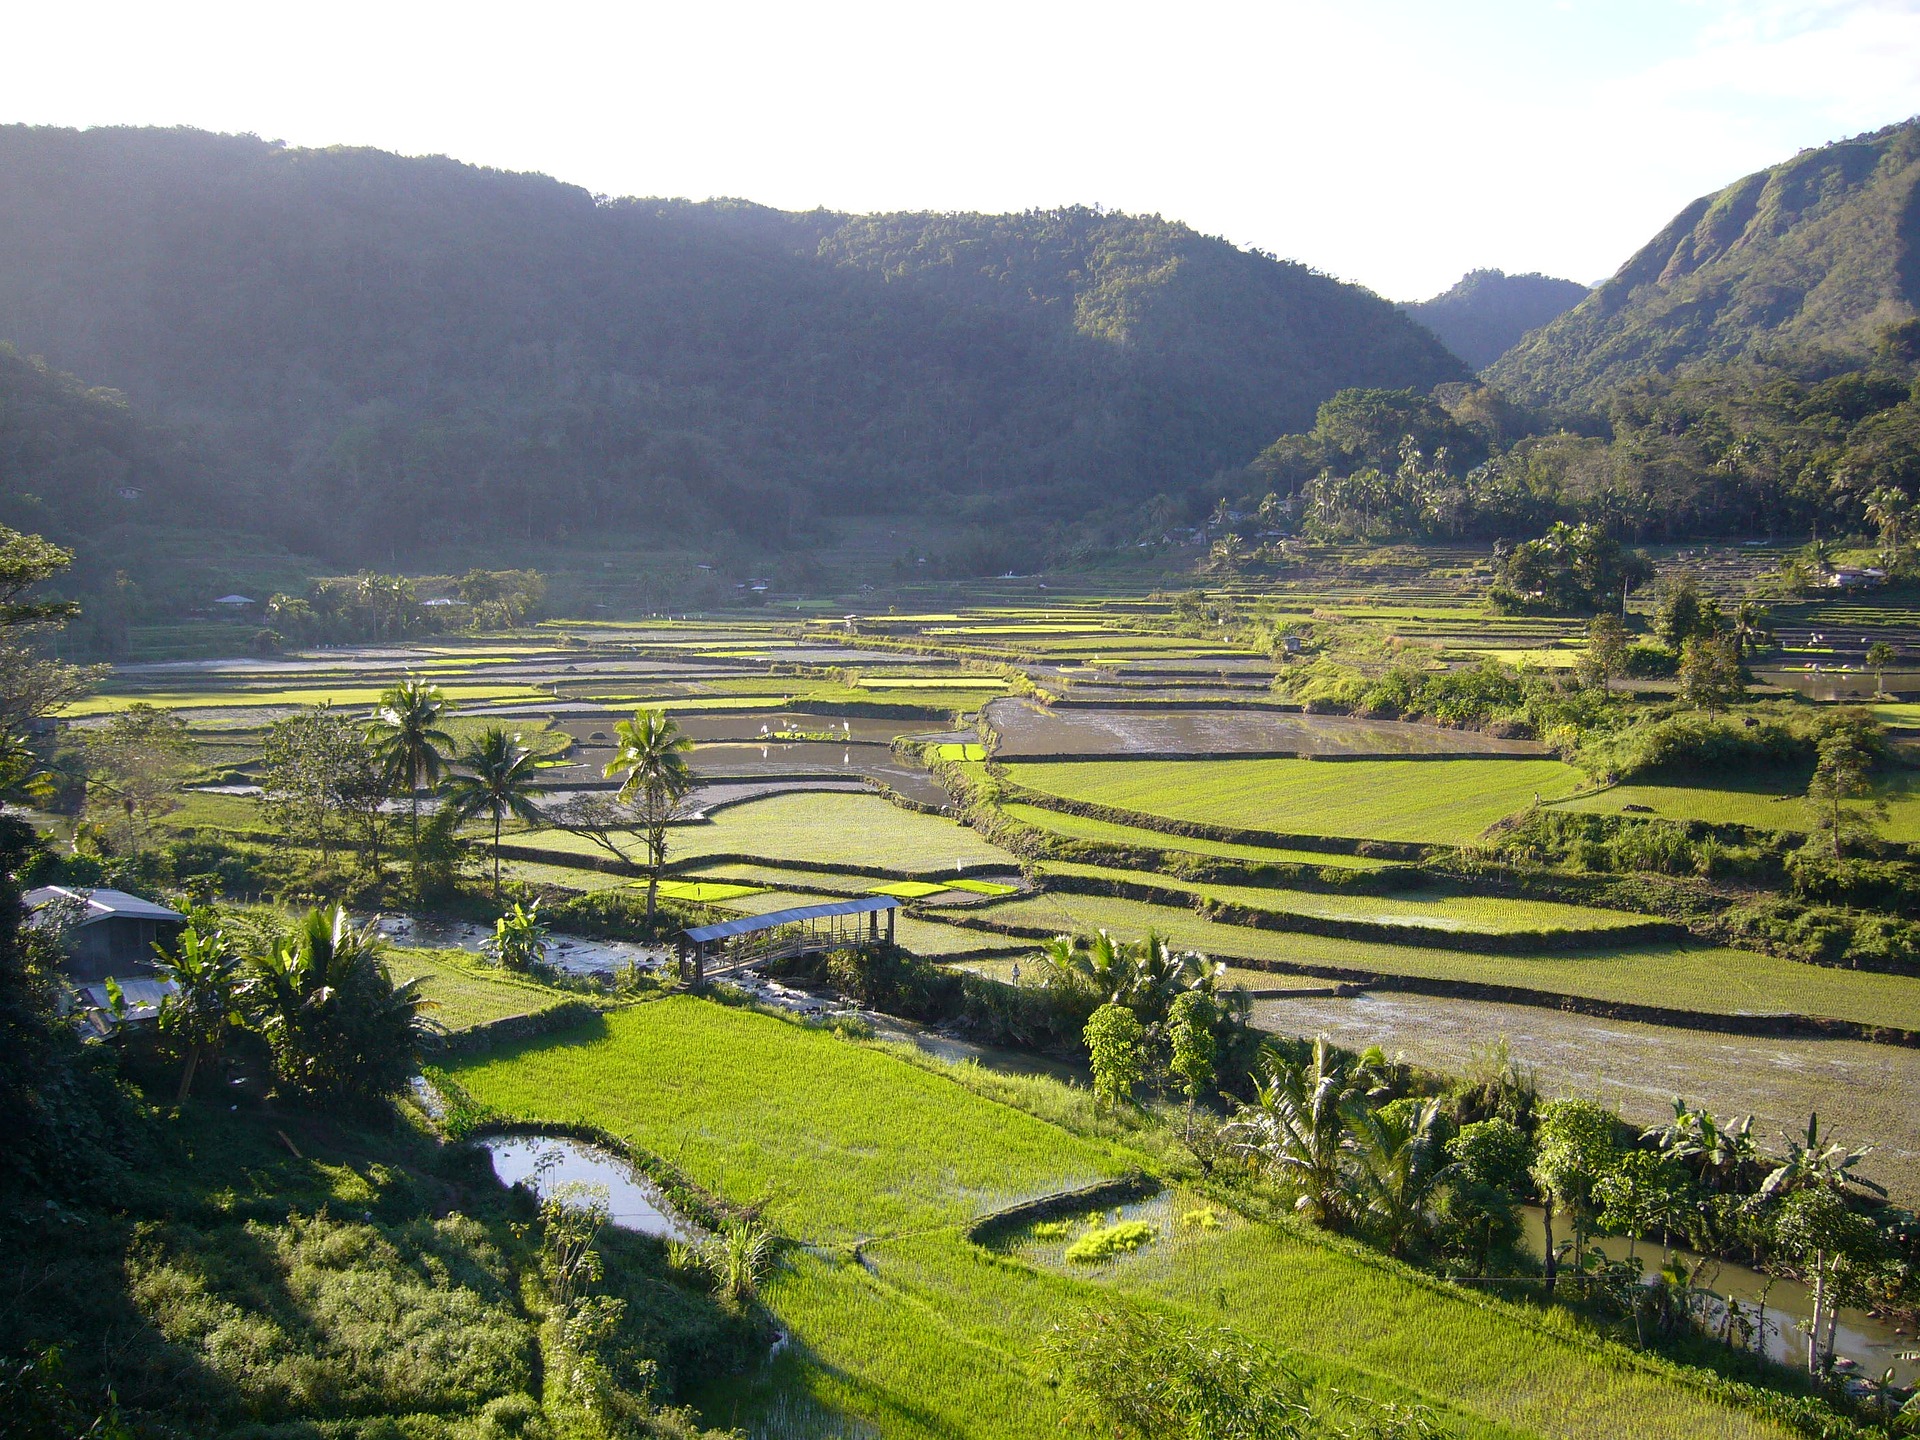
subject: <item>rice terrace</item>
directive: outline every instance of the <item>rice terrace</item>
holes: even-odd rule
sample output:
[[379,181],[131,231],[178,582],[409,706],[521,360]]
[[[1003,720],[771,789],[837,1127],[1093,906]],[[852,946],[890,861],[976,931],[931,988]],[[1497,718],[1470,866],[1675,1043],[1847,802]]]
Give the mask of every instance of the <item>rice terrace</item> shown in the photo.
[[[1104,206],[862,213],[627,195],[453,159],[181,129],[0,123],[0,1432],[33,1440],[1857,1440],[1920,1434],[1920,276],[1920,119],[1814,146],[1682,208],[1626,150],[1542,159],[1508,134],[1514,172],[1610,178],[1574,215],[1570,184],[1476,183],[1466,210],[1375,145],[1360,199],[1323,177],[1275,191],[1299,224],[1394,199],[1347,240],[1385,265],[1428,266],[1484,215],[1587,275],[1610,225],[1675,216],[1599,285],[1478,268],[1432,299],[1394,303],[1327,266]],[[994,110],[1050,125],[1044,104],[975,104],[978,17],[898,11],[868,39],[911,89],[886,149],[850,119],[872,77],[820,43],[844,16],[830,3],[718,26],[701,7],[594,7],[593,43],[543,50],[549,25],[447,27],[408,84],[370,84],[323,22],[279,30],[272,85],[464,113],[424,72],[465,74],[529,146],[569,104],[610,94],[636,143],[603,146],[606,184],[738,130],[810,204],[824,153],[953,184],[923,129],[1027,182]],[[1142,53],[1214,37],[1218,85],[1280,111],[1324,68],[1444,154],[1475,145],[1409,76],[1505,95],[1489,64],[1550,28],[1570,69],[1654,45],[1648,16],[1536,6],[1524,23],[1371,0],[1355,11],[1421,64],[1356,68],[1286,5],[1178,17]],[[1113,66],[1104,31],[1032,6],[992,47],[1048,57],[1080,123],[1048,153],[1086,155],[1095,108],[1159,130],[1198,184],[1222,183],[1163,67]],[[1851,6],[1741,27],[1676,8],[1668,67],[1566,88],[1643,97],[1734,37],[1777,59]],[[168,19],[137,68],[218,88],[195,20]],[[1705,147],[1691,93],[1633,133]],[[1241,88],[1240,56],[1311,58]],[[1869,49],[1920,54],[1890,7]],[[1705,126],[1769,145],[1785,117]],[[128,45],[117,23],[46,58]],[[417,45],[398,6],[381,45]]]

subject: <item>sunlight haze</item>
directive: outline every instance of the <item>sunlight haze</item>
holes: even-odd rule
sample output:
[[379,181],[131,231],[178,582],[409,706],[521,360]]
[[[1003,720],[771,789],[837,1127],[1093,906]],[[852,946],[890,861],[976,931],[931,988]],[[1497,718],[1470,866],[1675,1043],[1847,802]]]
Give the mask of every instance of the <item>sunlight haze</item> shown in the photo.
[[1360,4],[980,5],[961,11],[878,5],[225,5],[48,7],[12,17],[14,69],[0,119],[56,126],[183,125],[312,145],[353,144],[546,173],[603,194],[746,198],[787,209],[1004,211],[1079,202],[1164,215],[1405,299],[1425,298],[1476,266],[1600,280],[1687,201],[1796,150],[1898,121],[1920,109],[1920,5],[1907,0],[1830,0],[1826,3],[1422,3],[1375,0]]

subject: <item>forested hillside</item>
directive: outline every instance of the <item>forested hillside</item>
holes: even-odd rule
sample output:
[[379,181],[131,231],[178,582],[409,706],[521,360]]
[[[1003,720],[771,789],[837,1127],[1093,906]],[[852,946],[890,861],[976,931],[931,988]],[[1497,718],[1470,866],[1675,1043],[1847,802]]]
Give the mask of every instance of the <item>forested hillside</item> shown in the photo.
[[1863,358],[1886,326],[1914,316],[1920,294],[1920,121],[1909,121],[1868,135],[1811,150],[1695,201],[1585,301],[1505,354],[1486,372],[1490,380],[1524,403],[1595,407],[1627,381],[1670,372],[1687,362],[1757,359],[1770,349],[1819,347]]
[[1550,322],[1580,302],[1589,292],[1582,284],[1537,273],[1510,275],[1496,268],[1471,271],[1447,291],[1427,301],[1402,304],[1401,309],[1435,333],[1450,350],[1477,370],[1485,368],[1531,331]]
[[[1348,385],[1430,386],[1465,374],[1433,338],[1372,294],[1158,219],[1077,209],[1010,216],[784,214],[740,202],[611,201],[549,179],[363,150],[303,150],[196,131],[0,128],[0,337],[91,384],[111,385],[205,462],[219,513],[296,548],[348,563],[438,542],[471,546],[728,528],[773,545],[805,535],[819,517],[919,510],[969,520],[1066,518],[1189,488],[1311,419],[1317,404]],[[87,505],[33,522],[61,534],[120,513]]]

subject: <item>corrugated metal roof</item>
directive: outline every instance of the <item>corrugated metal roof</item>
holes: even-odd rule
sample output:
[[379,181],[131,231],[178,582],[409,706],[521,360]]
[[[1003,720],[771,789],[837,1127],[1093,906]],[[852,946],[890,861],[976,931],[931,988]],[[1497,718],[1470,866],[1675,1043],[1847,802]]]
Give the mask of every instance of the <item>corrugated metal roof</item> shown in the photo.
[[55,899],[76,899],[85,902],[88,914],[79,922],[83,925],[112,917],[174,922],[183,921],[185,917],[163,905],[119,890],[104,888],[91,889],[50,886],[28,891],[23,900],[29,911],[37,910]]
[[900,908],[901,901],[891,896],[870,897],[781,910],[712,925],[689,928],[682,932],[687,940],[698,943],[768,930],[785,924],[820,918],[876,912]]

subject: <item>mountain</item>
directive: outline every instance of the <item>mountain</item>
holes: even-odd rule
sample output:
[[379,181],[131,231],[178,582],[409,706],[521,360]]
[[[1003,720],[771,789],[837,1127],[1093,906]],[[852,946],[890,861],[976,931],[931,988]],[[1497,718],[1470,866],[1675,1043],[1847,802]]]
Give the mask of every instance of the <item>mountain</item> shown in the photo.
[[222,520],[345,562],[439,545],[490,546],[730,532],[766,546],[800,542],[835,518],[914,513],[1032,539],[1048,524],[1195,488],[1221,469],[1242,465],[1276,433],[1305,427],[1326,398],[1349,386],[1425,389],[1467,374],[1433,337],[1372,293],[1159,219],[1078,208],[1010,215],[785,213],[737,201],[610,200],[548,178],[356,149],[306,149],[187,130],[10,128],[0,128],[0,340],[126,396],[134,411],[204,459]]
[[1581,284],[1536,273],[1509,275],[1495,268],[1471,271],[1451,288],[1428,301],[1404,303],[1399,308],[1433,332],[1451,351],[1477,370],[1484,369],[1525,335],[1557,318],[1585,298],[1589,290]]
[[1596,406],[1624,383],[1698,361],[1735,361],[1781,347],[1866,355],[1887,325],[1914,317],[1920,292],[1920,119],[1806,152],[1695,201],[1582,303],[1521,342],[1488,369],[1487,378],[1525,403]]

